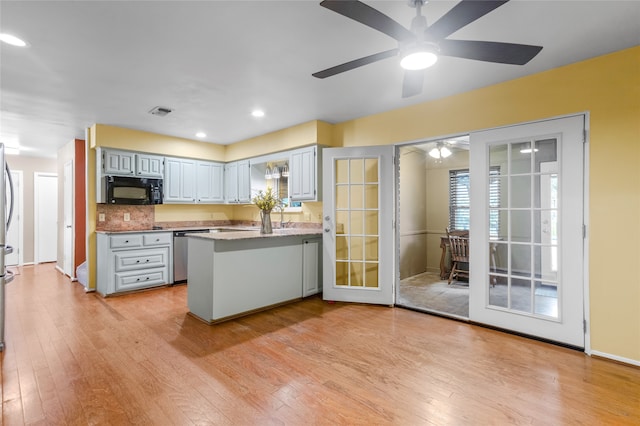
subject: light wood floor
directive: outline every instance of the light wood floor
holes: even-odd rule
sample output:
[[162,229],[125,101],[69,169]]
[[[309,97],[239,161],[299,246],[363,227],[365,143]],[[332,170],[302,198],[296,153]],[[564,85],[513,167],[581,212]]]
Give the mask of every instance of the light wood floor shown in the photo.
[[301,425],[312,424],[378,425],[519,424],[550,425],[575,424],[637,424],[640,419],[640,369],[586,356],[580,352],[405,309],[336,303],[331,305],[315,298],[211,327],[186,314],[186,285],[106,299],[94,294],[86,294],[79,284],[70,282],[48,265],[22,268],[15,281],[7,285],[6,348],[2,355],[2,420],[4,425],[125,424]]

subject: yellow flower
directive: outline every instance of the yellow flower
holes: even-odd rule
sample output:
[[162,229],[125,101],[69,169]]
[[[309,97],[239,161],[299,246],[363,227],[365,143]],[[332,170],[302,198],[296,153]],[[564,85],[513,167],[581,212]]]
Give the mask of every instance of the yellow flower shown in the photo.
[[261,210],[266,212],[270,212],[274,208],[280,205],[281,201],[276,195],[273,191],[271,187],[267,187],[266,191],[259,190],[255,197],[253,197],[252,202]]

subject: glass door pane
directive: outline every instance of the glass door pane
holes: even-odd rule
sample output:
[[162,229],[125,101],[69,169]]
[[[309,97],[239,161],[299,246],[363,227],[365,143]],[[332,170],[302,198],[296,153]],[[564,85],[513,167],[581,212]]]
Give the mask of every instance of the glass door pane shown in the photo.
[[559,314],[558,307],[557,274],[553,274],[553,267],[557,268],[557,236],[552,238],[552,230],[557,231],[558,206],[557,141],[554,137],[542,140],[521,140],[489,146],[489,162],[491,170],[499,170],[499,179],[494,173],[487,176],[486,181],[489,186],[496,178],[501,180],[500,206],[492,205],[489,199],[489,227],[498,217],[500,233],[490,245],[491,263],[489,270],[489,306],[557,319]]

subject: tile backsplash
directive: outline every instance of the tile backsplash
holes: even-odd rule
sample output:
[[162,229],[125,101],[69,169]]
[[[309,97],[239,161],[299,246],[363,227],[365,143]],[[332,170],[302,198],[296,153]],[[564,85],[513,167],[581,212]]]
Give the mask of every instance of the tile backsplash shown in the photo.
[[[145,230],[152,229],[155,220],[154,205],[144,205],[140,206],[130,205],[121,205],[97,204],[96,230],[101,231],[116,231],[139,230]],[[129,220],[125,221],[125,215],[128,215]],[[104,221],[100,221],[102,215],[104,215]]]
[[[242,220],[212,220],[190,221],[160,222],[155,222],[155,206],[151,205],[138,206],[132,205],[121,205],[97,204],[96,215],[96,231],[105,231],[109,232],[124,231],[136,231],[151,230],[154,226],[164,229],[227,226],[231,225],[236,226],[247,226],[256,227],[260,225],[258,221]],[[316,223],[292,222],[287,221],[285,226],[291,228],[319,228],[322,224]],[[280,227],[280,223],[272,218],[274,228]],[[101,215],[104,215],[104,220],[101,222]],[[127,214],[129,220],[125,221]]]

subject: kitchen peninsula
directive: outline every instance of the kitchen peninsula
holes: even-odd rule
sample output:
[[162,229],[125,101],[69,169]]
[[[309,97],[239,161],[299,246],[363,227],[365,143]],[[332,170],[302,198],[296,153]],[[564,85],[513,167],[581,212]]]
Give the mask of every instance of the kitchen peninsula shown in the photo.
[[247,314],[292,301],[320,292],[322,284],[321,274],[322,266],[321,228],[295,228],[291,229],[276,229],[273,234],[261,234],[257,230],[188,234],[188,306],[190,314],[210,324]]

